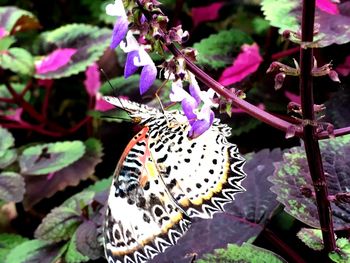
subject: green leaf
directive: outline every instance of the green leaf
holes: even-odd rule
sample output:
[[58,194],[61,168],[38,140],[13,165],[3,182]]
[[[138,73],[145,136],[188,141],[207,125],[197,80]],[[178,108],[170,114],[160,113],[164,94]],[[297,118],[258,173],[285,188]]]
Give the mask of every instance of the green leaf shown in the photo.
[[348,263],[350,260],[350,243],[348,239],[346,238],[340,238],[336,240],[336,245],[339,251],[329,253],[329,258],[333,260],[334,262],[339,263]]
[[[42,55],[46,55],[59,48],[73,48],[78,50],[71,59],[70,63],[57,69],[57,70],[35,75],[37,78],[44,79],[52,79],[66,77],[76,74],[83,71],[94,62],[98,60],[110,43],[111,31],[108,29],[81,24],[70,24],[42,34],[40,39],[42,49],[40,53]],[[55,46],[51,44],[55,42]]]
[[100,141],[91,137],[85,143],[85,154],[80,159],[64,168],[54,173],[49,181],[47,175],[37,176],[26,176],[26,195],[24,201],[24,206],[27,208],[32,206],[44,198],[50,197],[59,191],[64,190],[68,186],[74,186],[79,185],[80,181],[85,180],[94,174],[95,167],[101,160],[102,154],[102,146]]
[[253,42],[252,38],[244,32],[234,29],[221,31],[217,34],[214,34],[205,39],[201,40],[199,43],[194,44],[194,48],[198,51],[197,60],[199,65],[216,69],[222,68],[228,65],[232,64],[233,59],[240,51],[242,44],[252,44]]
[[16,40],[15,38],[11,36],[6,36],[8,37],[5,37],[1,39],[0,40],[0,51],[3,51],[9,49],[9,48]]
[[299,23],[295,15],[290,14],[300,6],[300,1],[280,0],[263,0],[261,3],[264,14],[266,19],[270,21],[271,26],[279,27],[281,34],[285,30],[290,30],[297,31],[299,27]]
[[68,263],[76,263],[85,262],[89,260],[89,257],[86,256],[82,254],[77,250],[77,246],[76,242],[77,242],[76,232],[75,232],[70,240],[65,256],[65,261]]
[[40,262],[34,260],[42,259],[39,254],[42,254],[42,250],[50,244],[45,241],[41,240],[28,240],[30,241],[26,241],[15,247],[9,252],[6,258],[5,263],[17,263],[36,262]]
[[324,247],[323,243],[322,234],[321,230],[317,229],[302,228],[297,234],[298,238],[310,248],[317,251],[321,251]]
[[0,259],[4,260],[10,251],[10,250],[24,242],[28,240],[28,239],[23,237],[19,235],[13,234],[1,233],[0,236]]
[[0,199],[1,199],[8,202],[19,202],[23,200],[23,198],[25,190],[25,185],[23,177],[21,175],[14,172],[1,172],[0,175]]
[[[271,187],[271,191],[277,194],[277,200],[285,205],[285,211],[294,217],[308,225],[315,228],[320,228],[317,205],[314,196],[314,189],[304,148],[302,147],[294,147],[284,153],[282,162],[277,162],[274,164],[276,168],[274,174],[268,178],[274,185]],[[350,152],[350,134],[344,136],[320,141],[320,147],[325,175],[329,193],[330,196],[336,196],[339,194],[347,193],[350,186],[349,178],[350,174],[349,158]],[[333,215],[333,223],[336,230],[348,229],[350,225],[350,204],[342,201],[332,201],[331,204]]]
[[270,251],[260,248],[246,243],[241,246],[234,244],[228,244],[227,249],[217,249],[214,254],[207,254],[203,256],[203,258],[196,261],[198,263],[215,263],[219,262],[232,263],[279,263],[288,262],[284,260],[284,259]]
[[55,172],[73,163],[81,158],[85,152],[85,145],[80,141],[67,141],[65,142],[61,142],[45,144],[35,146],[25,149],[19,159],[20,168],[22,174],[33,175],[41,175],[50,173]]
[[265,34],[269,27],[270,27],[270,23],[266,20],[260,17],[255,17],[252,22],[252,27],[253,25],[254,31],[258,34]]
[[74,195],[62,203],[60,207],[65,207],[79,211],[83,208],[87,206],[92,200],[95,194],[93,191],[87,190],[85,190],[81,192]]
[[5,52],[1,52],[0,55],[0,64],[1,68],[10,70],[16,73],[17,73],[25,75],[32,75],[34,72],[34,61],[32,56],[27,50],[20,48],[10,48]]
[[5,151],[1,157],[0,155],[0,169],[3,169],[13,163],[17,158],[17,151],[14,149],[9,149]]
[[15,142],[14,138],[10,132],[7,129],[3,128],[0,125],[0,139],[1,137],[0,144],[0,156],[2,156],[7,149],[14,146],[14,142]]
[[81,222],[82,218],[80,217],[80,213],[75,210],[69,207],[59,206],[61,207],[54,208],[43,220],[36,230],[34,234],[36,238],[48,241],[58,242],[64,240],[70,239]]
[[12,34],[19,32],[40,28],[40,25],[36,17],[30,12],[11,6],[7,6],[9,7],[0,7],[0,18],[1,24],[0,26],[4,27],[6,30]]
[[103,179],[90,186],[85,189],[85,191],[92,191],[96,193],[102,192],[110,188],[113,178],[113,176],[110,177],[106,179]]

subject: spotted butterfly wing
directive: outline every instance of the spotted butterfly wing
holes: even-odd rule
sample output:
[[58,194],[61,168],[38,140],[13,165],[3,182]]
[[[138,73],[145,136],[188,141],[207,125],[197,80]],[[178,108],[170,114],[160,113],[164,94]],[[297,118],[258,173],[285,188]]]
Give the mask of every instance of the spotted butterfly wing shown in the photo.
[[107,101],[122,109],[128,111],[131,117],[140,120],[140,124],[144,127],[130,142],[126,148],[117,166],[109,195],[104,230],[104,240],[105,252],[108,262],[119,263],[146,262],[176,242],[187,230],[193,217],[210,218],[217,212],[224,211],[224,205],[233,200],[235,193],[244,191],[241,182],[245,175],[243,171],[244,160],[239,154],[236,146],[228,142],[226,138],[230,135],[230,128],[222,124],[216,119],[210,129],[196,139],[189,139],[187,135],[190,127],[186,118],[182,112],[176,111],[161,112],[156,109],[125,100],[112,97],[104,97]]

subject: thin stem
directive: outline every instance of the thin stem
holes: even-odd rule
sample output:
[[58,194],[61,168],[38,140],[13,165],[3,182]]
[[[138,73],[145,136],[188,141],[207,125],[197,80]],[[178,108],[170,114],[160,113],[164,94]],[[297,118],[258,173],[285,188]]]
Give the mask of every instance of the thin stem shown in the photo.
[[50,97],[52,89],[52,85],[48,85],[46,88],[45,93],[45,95],[42,107],[42,112],[43,116],[47,117],[48,110]]
[[272,61],[273,60],[277,60],[282,58],[287,57],[293,54],[295,54],[299,52],[299,47],[295,47],[293,48],[292,48],[276,53],[271,56]]
[[41,134],[53,137],[61,137],[65,134],[60,133],[62,132],[57,132],[49,131],[44,129],[39,126],[35,126],[30,124],[21,122],[22,123],[1,123],[1,126],[5,128],[14,129],[24,129],[34,131]]
[[274,233],[270,230],[268,228],[264,228],[262,234],[264,234],[265,237],[271,241],[271,243],[275,245],[276,246],[290,257],[293,261],[294,262],[302,263],[306,263],[306,261],[286,243]]
[[[343,127],[345,128],[341,128],[334,130],[333,134],[335,138],[336,137],[337,137],[345,135],[350,134],[350,127]],[[329,139],[330,137],[328,131],[325,131],[318,133],[318,139]]]
[[8,82],[5,82],[5,84],[8,90],[11,94],[13,98],[14,102],[18,103],[29,115],[35,119],[40,123],[41,123],[45,122],[45,118],[39,113],[28,103],[18,94]]
[[0,102],[10,103],[14,103],[16,102],[12,99],[8,98],[4,98],[0,97]]
[[[335,242],[333,225],[332,220],[332,213],[330,203],[328,199],[328,192],[326,179],[323,169],[323,165],[318,140],[316,133],[316,127],[312,125],[306,125],[303,130],[303,136],[306,154],[311,177],[314,185],[320,223],[325,249],[328,252],[334,251],[336,247]],[[313,86],[313,81],[311,73],[313,62],[312,48],[304,48],[300,47],[300,90],[303,119],[308,120],[314,120],[314,109]],[[315,0],[303,0],[302,21],[302,42],[312,42],[313,40],[314,21],[315,9]]]

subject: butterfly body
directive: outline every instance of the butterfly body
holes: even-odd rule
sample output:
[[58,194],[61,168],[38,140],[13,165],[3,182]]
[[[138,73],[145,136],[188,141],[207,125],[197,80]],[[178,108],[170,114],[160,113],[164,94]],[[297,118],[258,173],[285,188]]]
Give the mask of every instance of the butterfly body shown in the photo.
[[230,133],[230,129],[216,120],[210,129],[196,139],[189,139],[187,135],[190,127],[186,118],[181,112],[177,111],[162,112],[156,109],[124,100],[123,101],[110,97],[105,99],[118,107],[129,111],[130,116],[139,119],[143,129],[130,141],[121,157],[116,169],[108,200],[108,204],[104,232],[106,258],[110,263],[146,262],[176,243],[179,238],[184,235],[194,217],[211,218],[213,214],[224,210],[224,205],[234,199],[234,194],[244,190],[240,185],[241,180],[246,176],[243,170],[244,159],[239,155],[237,147],[226,140]]

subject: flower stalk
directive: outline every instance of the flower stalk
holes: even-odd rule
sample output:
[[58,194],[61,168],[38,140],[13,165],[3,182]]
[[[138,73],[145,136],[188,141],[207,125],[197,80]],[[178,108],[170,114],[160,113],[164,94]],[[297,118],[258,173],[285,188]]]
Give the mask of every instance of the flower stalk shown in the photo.
[[[316,133],[316,127],[312,125],[305,125],[303,132],[303,137],[306,154],[311,177],[314,185],[320,223],[324,244],[326,252],[330,252],[336,249],[335,239],[332,218],[332,213],[329,199],[328,198],[328,191],[326,179],[323,168],[322,160],[318,141],[318,137]],[[313,49],[300,47],[300,80],[299,84],[300,86],[301,104],[303,120],[310,120],[311,124],[315,119],[314,108],[313,85],[312,66],[313,68]],[[305,43],[312,43],[313,39],[315,7],[315,0],[303,0],[301,37],[301,41]]]

